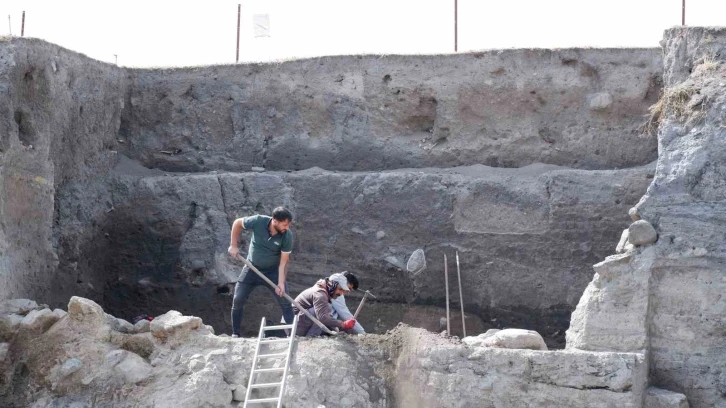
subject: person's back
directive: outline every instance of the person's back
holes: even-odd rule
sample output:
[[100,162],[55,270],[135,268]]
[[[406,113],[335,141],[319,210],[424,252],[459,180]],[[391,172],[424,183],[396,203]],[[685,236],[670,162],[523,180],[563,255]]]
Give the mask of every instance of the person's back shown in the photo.
[[[331,281],[327,279],[320,280],[313,286],[305,290],[298,295],[295,300],[300,307],[312,314],[323,324],[330,329],[334,329],[349,330],[355,324],[355,320],[349,319],[344,322],[334,318],[331,304],[331,300],[343,294],[348,288],[346,279],[342,277],[339,281]],[[301,336],[312,335],[313,323],[308,317],[302,314],[299,319],[296,334]],[[299,313],[297,306],[293,306],[293,312]]]

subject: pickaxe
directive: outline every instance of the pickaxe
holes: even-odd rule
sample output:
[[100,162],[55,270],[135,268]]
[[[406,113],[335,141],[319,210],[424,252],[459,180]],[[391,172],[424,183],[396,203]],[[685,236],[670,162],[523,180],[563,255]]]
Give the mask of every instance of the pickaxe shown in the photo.
[[366,290],[364,295],[353,317],[353,319],[357,319],[358,316],[362,308],[365,303],[368,296],[370,296],[376,299],[376,295],[375,297],[370,291]]

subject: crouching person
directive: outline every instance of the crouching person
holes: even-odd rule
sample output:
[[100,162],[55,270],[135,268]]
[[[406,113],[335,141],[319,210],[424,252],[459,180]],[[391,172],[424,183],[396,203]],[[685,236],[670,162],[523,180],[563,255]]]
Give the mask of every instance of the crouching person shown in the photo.
[[[296,302],[330,329],[351,330],[355,325],[356,321],[352,318],[344,321],[338,320],[333,317],[333,310],[330,302],[349,291],[347,279],[342,275],[339,274],[332,279],[328,278],[319,280],[314,286],[305,290],[296,297]],[[318,336],[322,334],[322,330],[316,325],[304,314],[300,314],[297,328],[296,335],[301,336]],[[294,311],[296,314],[300,312],[295,305]]]
[[[354,317],[353,313],[351,313],[346,304],[345,297],[346,293],[344,294],[332,299],[331,304],[333,311],[333,317],[343,321],[355,318]],[[359,283],[355,275],[347,271],[341,274],[347,279],[349,290],[358,290]],[[357,320],[352,329],[347,331],[350,334],[366,334],[364,329]],[[331,275],[329,279],[334,279],[339,273]]]

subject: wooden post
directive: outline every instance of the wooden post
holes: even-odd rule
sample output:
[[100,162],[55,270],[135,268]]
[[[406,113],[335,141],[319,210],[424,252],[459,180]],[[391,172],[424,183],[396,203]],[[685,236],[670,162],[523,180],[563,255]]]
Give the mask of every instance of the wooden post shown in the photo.
[[450,320],[449,297],[449,290],[448,271],[447,258],[445,254],[444,256],[445,270],[445,277],[446,299],[446,308],[447,330],[447,335],[451,336],[450,324]]
[[457,270],[459,289],[460,301],[461,313],[462,323],[463,337],[466,337],[465,316],[464,313],[464,304],[463,299],[461,279],[459,261],[458,251],[456,251],[456,260]]
[[685,26],[685,22],[686,4],[686,0],[682,0],[682,26]]
[[240,62],[239,61],[239,50],[240,34],[240,30],[241,10],[241,4],[238,4],[238,11],[237,32],[237,36],[236,43],[237,41],[236,52],[236,63]]
[[24,31],[25,17],[25,11],[23,11],[22,14],[21,32],[21,37],[25,36],[24,35]]

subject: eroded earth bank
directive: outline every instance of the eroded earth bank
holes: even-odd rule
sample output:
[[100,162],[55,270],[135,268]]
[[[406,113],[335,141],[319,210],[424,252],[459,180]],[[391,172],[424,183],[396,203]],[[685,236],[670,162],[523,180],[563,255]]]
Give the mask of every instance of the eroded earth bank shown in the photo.
[[[230,291],[239,269],[225,254],[232,219],[285,205],[294,212],[296,240],[291,268],[291,291],[297,293],[318,278],[340,270],[352,270],[378,298],[360,318],[373,335],[299,342],[295,354],[285,405],[300,407],[467,407],[556,406],[699,407],[724,406],[724,232],[725,144],[722,126],[725,30],[691,28],[667,30],[662,50],[517,50],[430,57],[332,57],[273,64],[164,70],[134,70],[110,66],[40,41],[15,39],[0,42],[0,112],[0,274],[2,298],[32,298],[51,307],[20,301],[5,302],[0,328],[1,403],[10,406],[231,406],[243,397],[254,341],[214,335],[229,332]],[[443,254],[460,253],[468,332],[511,327],[538,330],[552,351],[500,349],[438,335],[444,302]],[[252,335],[261,316],[276,318],[271,299],[262,291],[249,302],[246,327]],[[405,261],[416,248],[425,249],[428,268],[416,276],[406,272]],[[160,316],[147,328],[131,328],[104,312],[128,320],[140,312]],[[642,223],[655,227],[653,239],[642,238]]]

